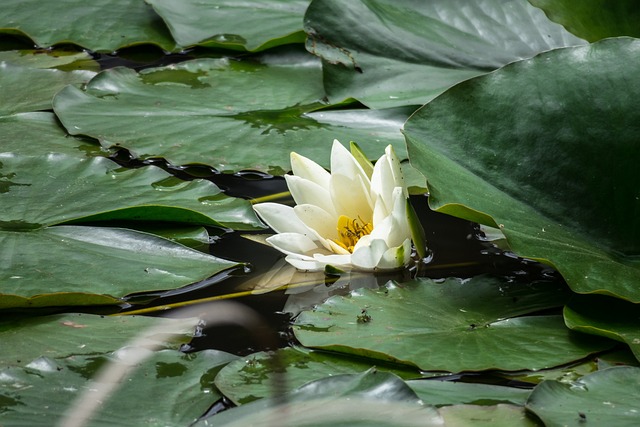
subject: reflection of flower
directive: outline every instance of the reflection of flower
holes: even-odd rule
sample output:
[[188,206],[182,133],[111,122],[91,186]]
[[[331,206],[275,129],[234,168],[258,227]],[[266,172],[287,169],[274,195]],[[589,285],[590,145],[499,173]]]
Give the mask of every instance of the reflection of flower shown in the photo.
[[285,176],[291,194],[297,205],[292,207],[274,203],[261,203],[254,206],[257,213],[277,234],[268,238],[267,242],[280,251],[287,255],[286,260],[300,270],[319,271],[330,265],[342,269],[352,269],[368,271],[397,269],[408,264],[411,253],[411,232],[407,215],[407,191],[401,171],[399,161],[391,145],[386,148],[385,153],[373,166],[353,143],[352,148],[353,155],[335,139],[331,154],[331,174],[310,159],[294,153],[290,154],[293,174]]

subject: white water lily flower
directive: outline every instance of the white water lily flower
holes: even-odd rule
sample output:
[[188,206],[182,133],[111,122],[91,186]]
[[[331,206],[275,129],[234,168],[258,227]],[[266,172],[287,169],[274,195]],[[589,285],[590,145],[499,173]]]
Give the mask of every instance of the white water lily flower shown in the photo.
[[253,206],[256,212],[277,234],[266,239],[268,243],[286,255],[286,261],[298,269],[308,271],[318,271],[330,266],[345,270],[351,269],[367,271],[390,270],[401,268],[409,263],[411,252],[411,231],[408,219],[408,194],[397,157],[391,145],[386,148],[385,153],[373,166],[353,143],[352,148],[357,158],[334,139],[331,155],[331,174],[313,161],[296,153],[291,153],[292,175],[284,176],[291,194],[296,203],[295,208],[275,203],[260,203]]

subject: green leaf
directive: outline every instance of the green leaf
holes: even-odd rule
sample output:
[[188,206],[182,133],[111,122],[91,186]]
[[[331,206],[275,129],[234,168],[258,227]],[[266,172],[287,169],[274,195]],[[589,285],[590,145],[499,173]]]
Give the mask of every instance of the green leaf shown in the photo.
[[32,231],[0,231],[0,308],[91,305],[121,303],[120,298],[130,293],[157,290],[173,289],[202,280],[238,264],[202,253],[154,235],[118,228],[78,226],[56,226]]
[[96,74],[92,71],[79,70],[75,71],[63,71],[56,69],[31,68],[0,61],[0,85],[3,89],[0,93],[0,115],[8,115],[13,113],[34,111],[52,109],[51,101],[55,93],[69,84],[83,84],[87,82]]
[[523,408],[518,406],[512,405],[500,404],[495,406],[458,405],[449,406],[439,409],[439,411],[444,420],[446,426],[467,427],[531,427],[541,426],[541,424],[527,414]]
[[580,293],[601,293],[640,303],[640,186],[633,184],[640,182],[640,112],[635,102],[640,96],[640,82],[636,77],[640,64],[640,40],[622,38],[605,40],[588,46],[560,49],[509,65],[493,73],[459,84],[415,113],[404,127],[412,164],[427,177],[432,209],[500,228],[513,251],[523,257],[536,259],[556,267],[574,291]]
[[219,351],[208,350],[188,355],[171,349],[188,340],[194,331],[198,318],[188,325],[176,326],[176,320],[138,317],[106,317],[90,315],[66,314],[0,322],[0,338],[3,342],[2,365],[0,372],[0,411],[4,425],[31,427],[57,425],[72,402],[84,393],[95,393],[89,380],[109,361],[118,360],[126,354],[126,348],[120,348],[126,341],[152,325],[161,328],[171,334],[155,334],[146,338],[166,349],[154,354],[147,360],[135,366],[133,371],[103,403],[100,410],[89,425],[94,426],[183,426],[195,421],[220,395],[211,382],[219,368],[236,357]]
[[238,50],[259,51],[285,44],[304,42],[305,36],[302,30],[304,13],[310,0],[263,0],[259,3],[241,2],[230,0],[217,0],[205,2],[198,0],[185,0],[178,2],[167,0],[146,0],[164,20],[179,46],[203,45]]
[[74,221],[131,220],[170,221],[207,225],[223,226],[238,229],[254,229],[261,226],[248,201],[225,196],[217,186],[206,180],[183,181],[154,166],[135,169],[123,169],[109,159],[97,157],[87,159],[61,154],[53,154],[34,156],[6,152],[0,154],[0,204],[5,207],[0,217],[0,230],[29,230],[46,226]]
[[38,47],[44,48],[58,44],[73,43],[93,51],[102,52],[111,52],[124,47],[144,43],[154,44],[166,51],[175,49],[175,43],[162,20],[149,5],[142,1],[134,0],[105,0],[99,3],[89,3],[83,0],[63,0],[55,2],[42,2],[38,0],[4,0],[3,5],[3,13],[0,17],[0,33],[11,34],[22,34],[32,39]]
[[524,405],[531,391],[526,389],[477,383],[469,383],[449,381],[443,381],[435,379],[406,380],[407,385],[415,392],[422,401],[428,404],[436,406],[463,404],[486,405],[494,405],[500,403],[511,403],[517,405]]
[[571,384],[565,384],[554,381],[545,381],[535,388],[526,404],[526,408],[534,413],[549,427],[560,426],[608,425],[620,427],[629,426],[637,426],[640,422],[640,412],[638,408],[637,397],[640,392],[640,368],[632,367],[615,367],[593,373]]
[[[222,393],[235,404],[245,404],[251,401],[267,397],[272,397],[283,392],[288,392],[311,381],[334,375],[359,373],[372,367],[371,361],[347,357],[337,354],[311,350],[301,347],[290,347],[271,352],[259,352],[230,363],[215,377],[215,384]],[[377,364],[376,368],[380,371],[388,371],[404,378],[413,378],[421,376],[418,371],[401,365],[391,365]]]
[[[558,285],[540,283],[527,285],[510,283],[487,277],[479,277],[468,280],[448,279],[440,284],[424,279],[397,285],[390,283],[385,288],[375,291],[366,289],[352,292],[350,297],[334,296],[311,311],[303,311],[295,321],[293,329],[295,335],[302,345],[417,366],[422,370],[440,370],[454,372],[494,369],[508,370],[541,369],[567,363],[612,346],[612,341],[587,339],[566,329],[560,316],[523,316],[528,313],[562,304],[566,294]],[[367,322],[358,321],[364,309],[369,317]]]
[[190,61],[168,67],[143,70],[138,74],[132,70],[120,68],[105,71],[97,76],[82,90],[70,86],[62,90],[54,99],[54,110],[70,134],[94,136],[106,147],[117,145],[126,147],[142,158],[162,156],[174,164],[204,163],[224,172],[251,169],[282,175],[290,169],[289,154],[293,150],[328,167],[330,146],[334,138],[347,142],[355,139],[370,158],[378,158],[388,144],[393,143],[401,160],[407,157],[400,129],[413,108],[376,111],[366,110],[349,110],[327,111],[319,62],[309,54],[290,52],[286,54],[261,56],[261,62],[240,62],[227,59],[206,59]]
[[434,409],[423,405],[407,385],[395,375],[381,372],[372,369],[357,375],[338,375],[325,378],[309,383],[286,396],[275,399],[261,399],[220,413],[212,417],[196,423],[194,427],[213,426],[233,426],[262,425],[265,420],[279,426],[330,426],[377,427],[442,426],[442,420]]
[[5,116],[0,116],[0,153],[18,153],[26,155],[39,156],[49,153],[61,153],[81,159],[87,157],[93,157],[99,155],[108,155],[109,153],[106,149],[102,149],[99,144],[76,137],[70,137],[58,123],[54,114],[47,112],[32,112],[28,113],[21,113]]
[[570,0],[528,0],[531,4],[542,9],[551,20],[562,25],[573,34],[592,42],[608,37],[623,36],[640,37],[640,30],[638,24],[640,17],[640,8],[635,0],[618,0],[613,2],[605,0],[583,0],[578,2]]
[[640,328],[639,324],[640,314],[640,306],[623,301],[601,296],[580,296],[571,299],[569,303],[563,310],[566,325],[573,330],[606,337],[626,343],[633,352],[636,358],[640,361]]
[[[39,358],[43,357],[57,361],[72,359],[76,357],[105,354],[115,350],[145,329],[158,324],[166,324],[169,330],[175,322],[171,319],[134,316],[102,316],[72,313],[38,317],[23,318],[17,317],[0,321],[0,340],[3,344],[3,350],[0,354],[0,365],[4,367],[25,367]],[[193,335],[195,325],[168,336],[156,335],[150,338],[162,348],[175,349],[182,343],[188,342]]]
[[323,59],[325,84],[330,100],[337,101],[353,97],[373,108],[426,103],[451,86],[466,79],[489,72],[511,62],[531,57],[541,52],[559,47],[583,44],[583,40],[576,38],[559,25],[549,21],[542,12],[522,0],[478,0],[471,2],[464,0],[435,0],[430,1],[402,0],[314,0],[310,5],[305,16],[305,30],[308,34],[307,49]]
[[20,50],[0,51],[0,62],[5,62],[17,66],[39,69],[56,69],[64,71],[80,70],[93,71],[100,71],[100,65],[92,57],[89,53],[84,51],[80,52],[58,49],[52,50]]

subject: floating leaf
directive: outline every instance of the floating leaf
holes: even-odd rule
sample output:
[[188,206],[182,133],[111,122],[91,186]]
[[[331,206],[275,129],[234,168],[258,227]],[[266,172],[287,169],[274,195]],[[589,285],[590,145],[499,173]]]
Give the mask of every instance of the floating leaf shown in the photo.
[[433,407],[424,406],[415,395],[400,378],[392,374],[370,370],[356,375],[337,375],[314,381],[294,391],[288,395],[275,399],[261,399],[220,413],[211,418],[199,421],[193,427],[216,426],[276,425],[281,426],[333,426],[340,425],[376,427],[442,426],[442,420]]
[[426,176],[430,190],[430,205],[436,210],[500,228],[513,251],[523,257],[536,259],[555,266],[575,292],[607,294],[640,303],[640,186],[634,184],[640,182],[640,112],[635,102],[640,96],[640,81],[636,78],[640,65],[640,40],[622,38],[605,40],[586,46],[560,49],[509,65],[493,73],[459,84],[415,113],[404,127],[412,164]]
[[[121,347],[125,342],[151,326],[165,323],[169,329],[174,322],[170,319],[133,316],[101,316],[86,314],[60,314],[47,316],[24,318],[16,317],[0,321],[0,340],[3,344],[3,350],[0,356],[0,364],[4,367],[24,367],[41,357],[57,361],[78,357],[105,354]],[[151,339],[162,347],[175,349],[182,343],[188,342],[194,334],[195,322],[193,327],[185,328],[170,336],[156,335]]]
[[52,109],[51,101],[55,93],[69,84],[83,84],[87,82],[96,74],[92,71],[79,70],[75,71],[62,71],[57,69],[43,68],[32,68],[13,64],[9,62],[0,61],[0,85],[3,89],[0,93],[0,115],[7,115],[20,112],[25,112]]
[[443,418],[446,426],[467,427],[531,427],[542,426],[533,418],[528,416],[523,407],[512,405],[501,404],[494,406],[460,405],[443,407],[438,410]]
[[640,361],[640,306],[623,301],[601,296],[580,296],[572,299],[564,309],[565,322],[569,328],[582,332],[611,338],[626,343],[633,352],[636,358]]
[[239,2],[231,0],[217,0],[205,2],[198,0],[183,0],[179,2],[167,0],[146,0],[165,21],[178,45],[182,46],[201,45],[241,50],[258,51],[284,44],[303,43],[306,37],[302,29],[304,13],[310,0],[263,0],[259,3],[251,2]]
[[640,30],[638,24],[640,17],[640,8],[635,0],[618,0],[614,2],[603,0],[585,0],[578,2],[567,0],[528,0],[531,4],[543,10],[551,20],[560,24],[576,35],[592,42],[605,38],[619,36],[627,36],[640,37]]
[[127,220],[169,221],[229,227],[237,229],[256,229],[260,224],[248,201],[225,196],[217,186],[206,180],[183,181],[154,166],[135,169],[120,168],[114,161],[101,157],[82,159],[62,154],[52,154],[36,156],[26,156],[10,152],[0,153],[0,202],[4,208],[0,218],[0,230],[28,230],[72,221]]
[[433,379],[406,380],[407,385],[418,395],[422,401],[428,404],[436,406],[463,404],[486,405],[494,405],[500,403],[510,403],[523,406],[531,391],[531,390],[512,387],[501,386],[478,383],[471,383],[448,381]]
[[89,381],[104,364],[127,354],[125,349],[119,349],[128,339],[154,324],[172,332],[146,337],[161,347],[168,348],[152,355],[150,359],[135,366],[132,373],[101,406],[101,410],[93,418],[90,426],[137,426],[141,424],[157,426],[182,426],[194,421],[220,396],[211,381],[220,367],[236,357],[222,352],[209,350],[188,355],[171,349],[188,340],[193,333],[198,320],[182,323],[172,319],[133,317],[106,317],[90,315],[66,314],[36,318],[0,322],[0,338],[3,342],[2,365],[0,372],[0,411],[4,425],[21,426],[42,426],[57,425],[72,402],[84,393],[96,393]]
[[413,365],[423,370],[440,370],[453,372],[498,369],[504,370],[541,369],[567,363],[612,346],[612,341],[582,337],[566,329],[560,316],[522,316],[528,313],[562,304],[565,294],[557,285],[547,284],[520,285],[486,277],[480,277],[465,281],[451,279],[438,283],[424,279],[400,285],[388,284],[385,288],[375,291],[366,289],[352,292],[350,297],[333,296],[315,309],[301,313],[295,321],[293,331],[302,345]]
[[[243,404],[261,398],[272,397],[279,392],[288,392],[309,382],[333,375],[360,373],[372,367],[371,361],[351,358],[336,354],[305,349],[299,347],[281,349],[274,353],[259,352],[233,362],[222,369],[215,379],[215,383],[219,390],[229,399],[236,404]],[[419,371],[400,365],[391,365],[377,364],[376,369],[380,371],[388,371],[405,378],[420,377]]]
[[117,145],[126,147],[142,158],[162,156],[174,164],[204,163],[226,172],[251,169],[282,175],[290,169],[289,153],[295,151],[329,167],[330,146],[334,138],[347,142],[355,139],[371,158],[378,158],[388,144],[393,143],[399,156],[407,158],[400,129],[413,108],[376,111],[366,110],[325,111],[320,61],[305,53],[289,53],[280,55],[265,55],[260,62],[207,59],[190,61],[167,67],[142,70],[139,74],[132,70],[120,68],[105,71],[94,78],[84,90],[69,86],[54,98],[54,110],[70,134],[94,136],[106,147]]
[[637,397],[640,392],[640,368],[632,367],[615,367],[593,373],[571,384],[566,384],[554,381],[546,381],[535,387],[525,407],[534,413],[549,427],[558,426],[609,425],[618,427],[631,426],[637,426],[640,422],[640,410],[638,406]]
[[173,289],[202,280],[238,264],[202,253],[154,235],[119,228],[77,226],[58,226],[30,231],[0,231],[0,308],[116,304],[122,302],[119,298],[134,292]]
[[0,116],[0,153],[19,153],[24,155],[39,156],[49,153],[59,153],[78,158],[92,157],[98,155],[106,155],[110,154],[98,144],[75,137],[70,137],[58,123],[54,114],[47,112],[31,112],[29,113],[22,113],[5,116]]
[[314,0],[310,5],[305,16],[305,30],[308,34],[307,49],[323,58],[325,85],[331,101],[338,101],[353,97],[373,108],[426,103],[451,86],[468,78],[489,72],[511,62],[531,57],[540,52],[560,47],[583,44],[583,40],[576,38],[559,25],[549,21],[540,10],[521,0],[496,1],[492,0],[438,0],[434,1],[390,0]]
[[38,47],[48,47],[58,44],[73,43],[93,51],[104,52],[111,52],[130,45],[145,43],[155,44],[167,52],[174,49],[175,43],[162,20],[149,5],[142,1],[132,0],[106,0],[99,3],[89,3],[83,0],[63,0],[56,2],[42,2],[38,0],[4,0],[3,5],[3,13],[0,19],[0,33],[11,34],[22,34],[32,39]]

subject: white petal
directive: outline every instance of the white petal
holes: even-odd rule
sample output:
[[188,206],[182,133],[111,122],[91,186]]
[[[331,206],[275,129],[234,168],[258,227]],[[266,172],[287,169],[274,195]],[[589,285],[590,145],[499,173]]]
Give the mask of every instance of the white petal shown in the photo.
[[254,209],[265,223],[277,233],[285,233],[289,232],[302,234],[311,237],[310,233],[306,225],[300,220],[296,216],[292,207],[277,203],[260,203],[253,206]]
[[266,239],[266,241],[281,252],[290,255],[306,255],[306,253],[314,251],[318,249],[318,245],[310,238],[301,234],[295,233],[284,233],[280,234],[277,234]]
[[364,182],[368,183],[369,179],[364,171],[358,162],[351,154],[338,140],[334,140],[332,147],[331,158],[331,174],[343,175],[356,180],[356,176],[361,176]]
[[294,176],[295,175],[313,182],[326,189],[329,188],[330,173],[325,170],[322,166],[311,160],[294,152],[292,152],[290,156],[291,165]]
[[403,244],[397,247],[393,247],[385,251],[378,264],[376,269],[383,270],[397,269],[409,264],[411,253],[411,243],[410,239],[406,239]]
[[332,252],[336,254],[343,255],[350,255],[350,252],[331,240],[325,240],[322,244],[326,243],[326,247]]
[[393,198],[393,190],[397,187],[402,188],[404,197],[408,197],[408,193],[406,187],[399,160],[392,146],[390,145],[385,148],[385,154],[375,163],[371,181],[371,186],[372,198],[376,203],[381,197],[388,212],[392,211]]
[[351,258],[352,258],[352,263],[355,268],[362,270],[367,270],[367,271],[375,269],[378,265],[381,259],[388,247],[385,241],[380,239],[371,239],[368,245],[363,245],[358,248],[355,248]]
[[336,215],[334,207],[328,190],[317,184],[309,180],[292,175],[285,175],[285,179],[292,196],[298,205],[305,204],[310,204],[315,205],[323,209],[332,215]]
[[293,255],[289,255],[284,259],[289,263],[296,268],[302,271],[322,271],[326,265],[311,258],[309,259],[295,256]]
[[332,255],[314,254],[314,259],[319,262],[323,263],[325,265],[330,265],[335,266],[341,268],[351,268],[351,254],[345,255]]
[[337,217],[331,215],[325,210],[315,205],[309,204],[301,204],[294,207],[293,210],[298,219],[307,227],[317,232],[319,236],[328,239],[338,239],[337,224]]
[[345,215],[354,219],[360,219],[366,223],[373,221],[373,206],[370,194],[369,180],[358,174],[354,177],[350,177],[345,175],[332,173],[330,185],[330,192],[336,211],[341,215]]

